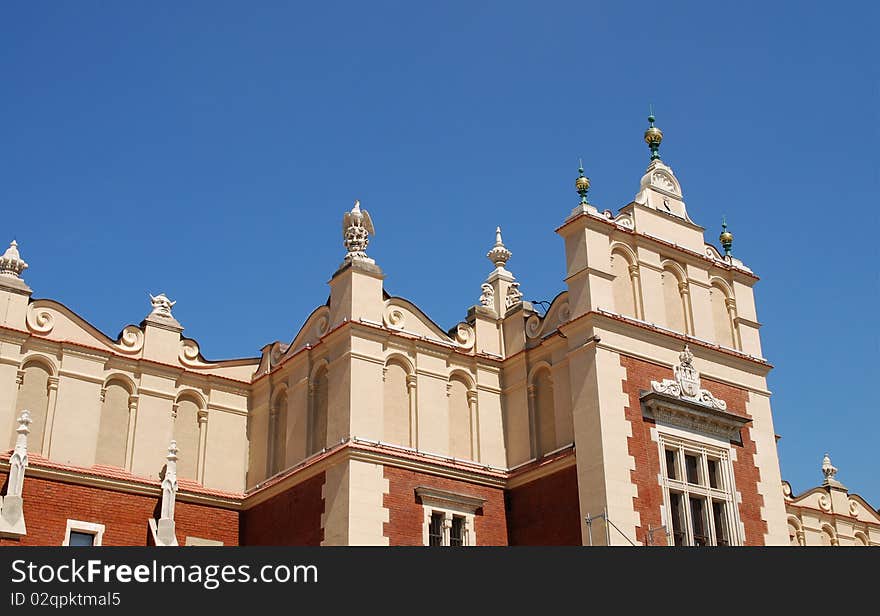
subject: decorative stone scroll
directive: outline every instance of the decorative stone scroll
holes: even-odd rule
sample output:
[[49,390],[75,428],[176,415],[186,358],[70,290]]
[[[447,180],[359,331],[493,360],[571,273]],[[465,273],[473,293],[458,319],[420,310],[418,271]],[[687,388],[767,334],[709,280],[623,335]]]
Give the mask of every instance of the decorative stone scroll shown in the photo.
[[54,317],[51,312],[40,308],[36,308],[32,305],[29,305],[26,315],[26,324],[29,330],[37,334],[45,335],[51,332],[55,324]]
[[652,381],[651,385],[654,392],[670,395],[709,406],[721,410],[726,410],[727,406],[725,401],[718,399],[709,391],[701,388],[700,374],[693,365],[693,356],[687,344],[679,356],[681,363],[673,368],[674,379],[665,379],[661,382]]

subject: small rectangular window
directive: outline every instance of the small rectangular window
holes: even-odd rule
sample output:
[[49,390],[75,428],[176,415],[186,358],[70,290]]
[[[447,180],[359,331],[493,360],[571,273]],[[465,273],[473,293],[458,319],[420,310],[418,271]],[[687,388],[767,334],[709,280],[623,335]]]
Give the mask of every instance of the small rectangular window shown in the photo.
[[695,546],[705,546],[709,545],[709,528],[705,500],[701,498],[690,497],[691,514]]
[[676,470],[676,451],[667,449],[665,452],[666,458],[666,467],[667,477],[674,480],[678,478]]
[[685,462],[687,478],[688,483],[696,485],[700,485],[698,467],[698,460],[696,456],[685,454]]
[[450,546],[462,546],[464,542],[463,541],[464,535],[463,531],[464,527],[464,518],[457,516],[453,517],[450,536]]
[[441,546],[443,538],[443,525],[444,515],[441,513],[432,513],[429,528],[429,546]]
[[95,541],[95,535],[92,533],[88,533],[71,530],[68,545],[71,546],[93,546]]

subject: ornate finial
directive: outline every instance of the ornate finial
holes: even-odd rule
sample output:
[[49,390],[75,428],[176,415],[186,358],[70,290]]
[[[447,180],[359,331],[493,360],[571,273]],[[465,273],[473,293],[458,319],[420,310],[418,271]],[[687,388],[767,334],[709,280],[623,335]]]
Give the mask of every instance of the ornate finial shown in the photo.
[[504,246],[502,239],[500,226],[496,228],[496,239],[495,244],[491,250],[487,253],[487,257],[496,267],[496,269],[504,269],[507,261],[511,258],[512,252]]
[[722,221],[722,232],[719,237],[720,242],[724,250],[725,256],[731,256],[731,250],[734,237],[727,229],[726,219],[723,216]]
[[578,177],[575,183],[576,189],[581,198],[580,203],[583,204],[587,204],[587,193],[591,185],[589,178],[584,175],[584,171],[581,158],[579,160]]
[[13,240],[8,248],[0,259],[0,275],[19,278],[23,270],[28,268],[28,264],[20,258],[17,242]]
[[649,128],[645,131],[644,138],[650,149],[651,153],[651,161],[658,160],[660,159],[659,152],[659,148],[662,141],[663,135],[662,131],[658,128],[654,126],[655,118],[653,114],[653,106],[650,107],[650,115],[648,116]]
[[155,297],[150,294],[152,309],[151,313],[147,316],[157,316],[170,319],[173,319],[171,309],[176,303],[176,301],[172,301],[163,293],[161,293]]
[[831,464],[831,460],[829,454],[825,453],[822,464],[822,471],[825,478],[824,483],[826,485],[832,482],[836,483],[835,476],[838,470],[838,469]]
[[352,210],[343,215],[343,243],[348,252],[344,260],[347,264],[353,259],[368,260],[365,250],[369,242],[369,236],[376,234],[370,215],[367,211],[361,209],[359,200],[355,200]]

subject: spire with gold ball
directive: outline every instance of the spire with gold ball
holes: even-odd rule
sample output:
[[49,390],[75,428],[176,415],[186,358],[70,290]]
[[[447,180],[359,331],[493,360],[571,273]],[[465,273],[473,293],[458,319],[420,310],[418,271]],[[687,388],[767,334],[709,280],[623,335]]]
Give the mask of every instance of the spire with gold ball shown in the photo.
[[658,160],[660,159],[659,148],[663,138],[663,134],[661,130],[654,126],[655,118],[653,114],[653,108],[651,108],[650,113],[648,117],[649,125],[648,129],[645,131],[644,138],[650,149],[651,153],[650,161]]
[[578,177],[575,182],[576,190],[580,197],[580,204],[588,204],[587,193],[591,185],[589,178],[584,175],[584,170],[582,160],[579,159]]
[[723,216],[722,221],[722,232],[719,237],[719,240],[724,250],[725,257],[730,257],[734,237],[732,233],[727,230],[726,220]]

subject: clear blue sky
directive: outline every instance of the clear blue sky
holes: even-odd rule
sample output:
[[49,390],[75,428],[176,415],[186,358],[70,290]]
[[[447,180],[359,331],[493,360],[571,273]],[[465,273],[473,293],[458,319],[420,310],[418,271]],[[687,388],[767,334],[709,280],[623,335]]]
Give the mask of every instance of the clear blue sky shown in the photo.
[[595,205],[615,210],[632,200],[649,157],[642,137],[649,102],[665,135],[662,154],[681,180],[690,214],[715,242],[724,213],[736,238],[733,251],[762,277],[756,291],[765,354],[776,367],[769,377],[783,475],[798,493],[819,483],[821,455],[830,451],[841,481],[880,507],[878,461],[878,240],[880,105],[875,3],[707,3],[471,2],[455,3],[5,2],[0,10],[0,240],[18,239],[35,296],[60,300],[112,336],[148,313],[148,293],[165,292],[176,301],[175,314],[209,359],[254,356],[267,341],[291,339],[312,309],[328,298],[327,280],[341,261],[340,215],[359,197],[379,230],[369,252],[385,270],[387,291],[413,300],[446,328],[463,318],[491,267],[484,256],[500,223],[526,299],[550,299],[563,289],[563,244],[554,231],[578,200],[573,188],[578,156],[583,156]]

